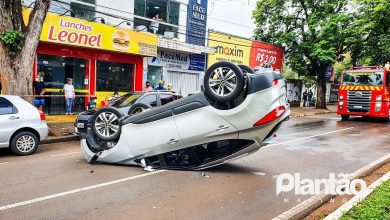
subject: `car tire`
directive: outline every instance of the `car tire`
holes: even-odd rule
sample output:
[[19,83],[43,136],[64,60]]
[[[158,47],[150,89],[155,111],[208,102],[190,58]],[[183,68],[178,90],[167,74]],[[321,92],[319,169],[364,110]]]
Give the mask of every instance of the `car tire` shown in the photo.
[[246,65],[238,65],[238,66],[242,71],[244,74],[249,73],[253,74],[254,72],[254,70],[250,67]]
[[31,155],[32,154],[37,150],[39,143],[37,136],[33,133],[28,131],[24,131],[16,134],[12,139],[10,144],[10,148],[12,152],[16,155],[21,156]]
[[343,115],[345,114],[341,115],[342,120],[345,120],[343,121],[349,120],[350,116],[351,115]]
[[241,69],[236,65],[232,63],[228,62],[218,62],[211,66],[206,72],[204,78],[204,85],[206,94],[214,101],[219,102],[228,102],[232,101],[240,94],[244,87],[244,75]]
[[128,115],[134,115],[142,112],[146,110],[151,108],[152,107],[145,104],[141,103],[137,103],[133,105],[129,108]]
[[113,107],[107,107],[98,110],[95,112],[91,119],[91,123],[92,131],[94,132],[98,139],[105,141],[113,141],[118,140],[121,132],[121,125],[119,119],[125,115],[117,109]]

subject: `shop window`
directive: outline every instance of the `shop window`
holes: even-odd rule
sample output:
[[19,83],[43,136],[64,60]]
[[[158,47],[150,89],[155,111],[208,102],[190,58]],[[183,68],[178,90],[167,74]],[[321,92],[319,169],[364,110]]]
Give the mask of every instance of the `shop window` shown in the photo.
[[178,25],[179,21],[179,11],[180,5],[179,3],[174,1],[160,0],[134,0],[135,15],[145,17],[150,19],[154,19],[167,23]]
[[162,80],[163,79],[162,68],[163,67],[148,66],[147,82],[148,81],[149,81],[152,87],[152,88],[156,88],[158,85],[158,81]]
[[93,5],[97,4],[95,0],[79,0],[78,2],[73,1],[70,3],[71,15],[73,17],[80,18],[88,20],[91,20],[95,18],[96,16],[96,12],[95,14],[96,7]]
[[65,83],[67,78],[73,78],[73,84],[76,90],[81,90],[85,88],[86,62],[86,60],[77,58],[67,57],[48,55],[38,55],[38,74],[43,77],[43,80],[45,88],[52,88],[63,89]]
[[169,10],[168,23],[178,25],[179,23],[179,10],[180,4],[176,2],[170,1],[169,4]]
[[123,92],[132,91],[133,65],[124,63],[119,63],[103,61],[97,61],[97,91],[119,91]]
[[135,0],[135,10],[134,8],[135,15],[144,16],[145,16],[145,0]]

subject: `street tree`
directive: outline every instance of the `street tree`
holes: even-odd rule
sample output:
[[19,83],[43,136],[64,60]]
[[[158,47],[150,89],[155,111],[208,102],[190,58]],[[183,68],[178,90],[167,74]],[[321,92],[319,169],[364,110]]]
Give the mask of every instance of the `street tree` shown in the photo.
[[358,24],[355,22],[356,16],[351,9],[353,6],[346,0],[259,0],[253,14],[256,25],[255,35],[258,39],[286,47],[286,61],[288,66],[301,75],[316,75],[317,93],[316,108],[326,108],[326,103],[325,99],[326,91],[326,80],[325,76],[326,70],[334,64],[336,60],[342,60],[343,56],[358,40],[357,36],[360,36]]
[[51,0],[36,0],[32,10],[29,16],[29,21],[25,25],[22,12],[23,9],[21,0],[1,0],[0,5],[0,71],[3,94],[22,95],[27,95],[32,94],[32,76],[31,76],[34,59],[42,30],[42,26],[49,8]]
[[359,19],[357,20],[361,25],[363,34],[359,43],[355,45],[352,51],[353,64],[372,65],[383,65],[387,62],[390,62],[390,0],[356,0],[358,7],[358,13]]

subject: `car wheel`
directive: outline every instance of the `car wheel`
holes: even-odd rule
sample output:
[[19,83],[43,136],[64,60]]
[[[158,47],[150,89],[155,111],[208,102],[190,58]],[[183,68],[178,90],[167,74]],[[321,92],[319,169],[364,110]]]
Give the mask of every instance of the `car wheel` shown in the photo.
[[250,67],[246,65],[238,65],[238,66],[242,71],[244,74],[249,73],[253,74],[254,72],[254,70]]
[[37,136],[31,132],[25,131],[24,131],[17,134],[12,138],[10,148],[13,153],[20,156],[24,156],[33,154],[37,149],[39,144]]
[[349,120],[350,116],[351,115],[341,115],[342,120]]
[[206,72],[204,79],[204,85],[206,94],[213,100],[219,102],[229,102],[234,100],[240,93],[243,89],[244,85],[244,76],[242,71],[239,67],[232,63],[228,62],[218,62],[210,67]]
[[123,117],[123,113],[121,113],[118,109],[111,107],[108,107],[100,109],[99,110],[95,112],[91,119],[91,126],[93,131],[97,137],[98,139],[106,141],[113,141],[119,139],[119,138],[121,131],[119,119]]
[[133,105],[129,108],[128,115],[134,115],[142,112],[146,110],[151,108],[152,107],[145,104],[141,103],[137,103]]

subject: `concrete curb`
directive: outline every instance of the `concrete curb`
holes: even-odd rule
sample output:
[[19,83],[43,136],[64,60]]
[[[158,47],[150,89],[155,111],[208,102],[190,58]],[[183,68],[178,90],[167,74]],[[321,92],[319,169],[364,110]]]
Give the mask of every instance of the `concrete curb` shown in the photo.
[[340,207],[335,211],[323,219],[326,220],[336,220],[342,217],[343,215],[361,202],[363,202],[367,197],[373,193],[375,189],[385,182],[390,179],[390,172],[388,172],[369,186],[365,190],[361,192],[346,203]]
[[51,144],[65,142],[73,141],[77,141],[79,140],[79,136],[77,135],[71,135],[67,136],[59,137],[49,138],[41,142],[40,144],[44,145],[47,144]]
[[[313,196],[299,204],[287,211],[272,219],[275,220],[296,220],[305,218],[308,215],[321,206],[326,203],[331,199],[335,197],[335,195],[327,195],[323,190],[320,194]],[[376,169],[377,169],[383,165],[390,162],[390,154],[387,154],[379,159],[363,167],[351,174],[346,178],[349,180],[358,179],[363,177],[369,174]]]
[[328,111],[330,110],[322,112],[309,113],[294,115],[290,116],[293,117],[300,117],[311,116],[318,115],[329,114],[336,113],[336,111]]

